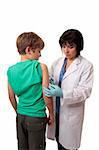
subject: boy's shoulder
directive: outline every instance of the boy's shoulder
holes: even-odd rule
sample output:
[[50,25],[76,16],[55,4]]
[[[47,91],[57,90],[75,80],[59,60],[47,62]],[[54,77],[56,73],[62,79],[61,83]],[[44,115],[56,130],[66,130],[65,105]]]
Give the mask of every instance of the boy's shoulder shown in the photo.
[[10,66],[9,66],[7,71],[11,71],[17,69],[18,68],[19,70],[19,68],[24,66],[24,67],[30,64],[31,66],[31,64],[35,66],[36,67],[41,63],[37,60],[26,60],[28,61],[23,61],[17,62],[14,64]]
[[14,69],[16,65],[17,64],[12,64],[14,65],[9,66],[7,70],[7,75],[9,75],[10,74],[13,69],[14,71]]
[[11,70],[17,66],[18,62],[14,64],[13,64],[8,67],[8,70]]
[[10,70],[17,64],[11,64],[13,65],[9,65],[8,70]]
[[40,63],[42,69],[46,69],[47,67],[47,65],[43,63]]

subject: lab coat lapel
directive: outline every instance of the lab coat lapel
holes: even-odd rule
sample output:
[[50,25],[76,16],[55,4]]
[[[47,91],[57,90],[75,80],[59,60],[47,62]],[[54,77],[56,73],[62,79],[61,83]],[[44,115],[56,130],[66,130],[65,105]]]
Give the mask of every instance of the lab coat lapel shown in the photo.
[[56,75],[58,82],[59,80],[59,78],[62,66],[64,62],[65,57],[61,57],[63,58],[57,63],[57,69],[56,74],[55,77]]
[[80,62],[81,57],[80,56],[76,58],[68,68],[65,73],[63,79],[63,80],[72,73],[76,71],[78,67],[78,65]]

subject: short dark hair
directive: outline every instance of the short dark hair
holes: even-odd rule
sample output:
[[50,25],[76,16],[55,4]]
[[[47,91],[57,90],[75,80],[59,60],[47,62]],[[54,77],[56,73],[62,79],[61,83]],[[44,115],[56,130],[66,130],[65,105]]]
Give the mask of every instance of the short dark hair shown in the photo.
[[16,41],[16,45],[18,49],[19,54],[22,54],[20,55],[25,54],[25,50],[28,46],[34,49],[39,48],[39,49],[43,49],[44,47],[44,42],[43,41],[36,33],[32,32],[25,32],[21,34],[20,34],[17,39]]
[[59,40],[59,45],[60,43],[61,49],[65,44],[66,46],[67,41],[69,44],[75,44],[76,45],[77,53],[77,57],[79,55],[81,50],[83,50],[84,44],[84,42],[82,34],[79,30],[73,29],[69,29],[65,31],[61,36]]

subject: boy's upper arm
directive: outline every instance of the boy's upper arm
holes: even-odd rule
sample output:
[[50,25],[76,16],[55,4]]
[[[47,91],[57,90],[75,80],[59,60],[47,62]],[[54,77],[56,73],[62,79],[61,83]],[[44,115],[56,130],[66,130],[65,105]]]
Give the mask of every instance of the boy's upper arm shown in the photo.
[[42,72],[42,86],[44,87],[48,87],[49,85],[49,78],[48,69],[46,65],[45,64],[41,64]]

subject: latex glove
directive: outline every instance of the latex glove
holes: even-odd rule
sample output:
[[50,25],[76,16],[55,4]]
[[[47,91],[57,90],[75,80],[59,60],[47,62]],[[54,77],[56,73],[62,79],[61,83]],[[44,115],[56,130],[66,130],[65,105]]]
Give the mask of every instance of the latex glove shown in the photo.
[[49,79],[50,84],[56,85],[55,84],[53,76],[50,76]]
[[63,95],[62,91],[60,87],[56,85],[51,84],[50,83],[49,88],[45,88],[44,86],[43,91],[45,95],[45,96],[50,97],[55,96],[60,97],[64,96]]

